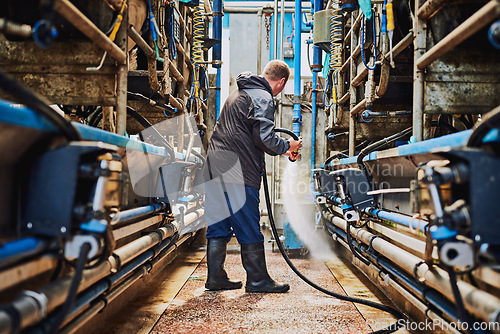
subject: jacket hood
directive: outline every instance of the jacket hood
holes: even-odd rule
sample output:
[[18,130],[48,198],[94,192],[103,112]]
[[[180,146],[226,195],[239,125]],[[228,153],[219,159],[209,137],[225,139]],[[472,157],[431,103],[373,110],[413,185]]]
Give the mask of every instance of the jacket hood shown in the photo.
[[250,72],[244,72],[239,74],[236,80],[239,89],[260,89],[268,91],[273,97],[272,88],[264,77],[256,75]]

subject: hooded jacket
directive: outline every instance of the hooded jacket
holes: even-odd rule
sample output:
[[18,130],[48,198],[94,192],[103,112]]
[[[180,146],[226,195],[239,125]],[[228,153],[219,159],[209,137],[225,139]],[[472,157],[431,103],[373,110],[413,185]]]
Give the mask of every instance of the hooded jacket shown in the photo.
[[218,151],[229,151],[236,154],[242,167],[244,185],[260,189],[261,175],[264,168],[264,152],[273,156],[285,154],[290,146],[288,141],[279,137],[274,130],[274,120],[275,106],[271,87],[265,78],[245,71],[237,77],[238,90],[236,90],[227,98],[212,135],[208,150],[209,156]]

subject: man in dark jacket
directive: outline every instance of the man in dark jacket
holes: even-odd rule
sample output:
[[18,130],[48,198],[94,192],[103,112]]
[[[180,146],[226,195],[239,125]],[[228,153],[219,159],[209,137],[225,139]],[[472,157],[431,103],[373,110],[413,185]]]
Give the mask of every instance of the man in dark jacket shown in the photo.
[[234,233],[241,246],[242,263],[247,273],[246,292],[285,292],[289,290],[289,285],[276,282],[268,275],[265,259],[263,236],[260,230],[259,190],[264,169],[264,154],[292,156],[302,145],[302,140],[286,140],[279,137],[274,130],[274,120],[275,106],[273,98],[282,91],[289,77],[289,69],[285,61],[273,60],[266,65],[262,77],[248,72],[241,73],[237,79],[238,89],[231,94],[226,101],[214,130],[209,146],[207,160],[210,172],[210,179],[219,181],[218,186],[206,186],[205,214],[209,224],[206,235],[208,244],[207,249],[208,278],[205,287],[210,290],[238,289],[242,286],[241,281],[231,281],[223,268],[226,255],[226,246]]

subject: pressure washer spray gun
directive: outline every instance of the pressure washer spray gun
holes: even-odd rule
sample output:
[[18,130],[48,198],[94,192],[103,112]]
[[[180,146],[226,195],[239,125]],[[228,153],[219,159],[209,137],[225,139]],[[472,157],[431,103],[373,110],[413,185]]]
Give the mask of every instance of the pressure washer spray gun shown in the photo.
[[[295,140],[299,140],[300,138],[293,132],[289,130],[280,128],[275,128],[275,132],[288,134],[289,135]],[[289,161],[294,162],[298,160],[299,156],[299,152],[298,150],[292,152],[291,156],[289,156]]]

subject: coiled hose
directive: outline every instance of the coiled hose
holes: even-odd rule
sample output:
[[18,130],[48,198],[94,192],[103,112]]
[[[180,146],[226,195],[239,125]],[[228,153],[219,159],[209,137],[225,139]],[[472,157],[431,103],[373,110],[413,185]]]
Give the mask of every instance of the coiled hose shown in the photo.
[[193,13],[193,37],[192,60],[195,66],[193,73],[194,95],[195,99],[199,97],[200,83],[199,73],[199,69],[203,62],[203,49],[202,51],[203,39],[202,41],[203,35],[204,26],[203,17],[203,13],[204,9],[202,5],[197,5]]
[[[335,298],[346,301],[366,305],[390,313],[399,319],[403,318],[401,313],[395,309],[391,307],[360,298],[352,297],[336,293],[326,289],[318,285],[311,281],[295,267],[288,256],[280,240],[274,220],[270,198],[267,178],[264,173],[263,181],[264,185],[264,191],[267,209],[270,223],[274,238],[282,255],[289,266],[301,279],[309,285],[317,290]],[[400,327],[399,321],[390,326],[381,330],[373,332],[372,334],[392,333],[399,329]],[[291,130],[276,128],[274,132],[285,133],[289,135],[294,139],[298,141],[298,137]]]
[[342,21],[343,17],[341,13],[340,4],[340,0],[334,0],[332,6],[330,21],[330,71],[338,71],[342,66],[342,48],[343,38]]

